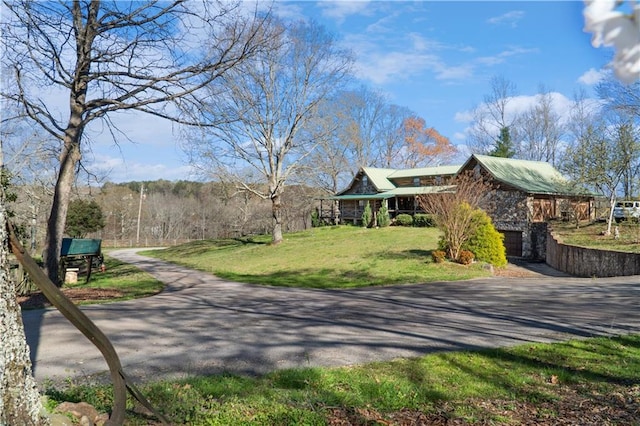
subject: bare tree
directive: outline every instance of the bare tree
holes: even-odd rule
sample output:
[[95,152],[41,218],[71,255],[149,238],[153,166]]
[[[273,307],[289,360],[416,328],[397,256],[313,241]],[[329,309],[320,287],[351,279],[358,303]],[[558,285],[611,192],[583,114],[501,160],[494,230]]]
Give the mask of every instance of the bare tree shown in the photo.
[[509,105],[516,93],[516,87],[514,83],[502,76],[495,76],[490,80],[491,92],[483,98],[483,103],[474,109],[473,114],[474,118],[473,122],[473,126],[470,132],[469,145],[472,148],[473,152],[485,154],[489,152],[493,149],[502,129],[509,128],[513,125],[515,118],[508,110]]
[[611,128],[602,120],[598,121],[594,120],[587,127],[580,138],[571,146],[567,149],[562,165],[562,169],[571,179],[575,183],[594,188],[609,196],[610,212],[608,221],[607,236],[611,233],[612,216],[618,190],[630,160],[626,146],[634,142],[634,138],[629,123],[621,123]]
[[480,176],[475,176],[472,171],[458,175],[450,182],[451,186],[438,193],[422,195],[417,199],[423,210],[434,215],[435,221],[443,233],[443,241],[450,259],[457,260],[464,244],[474,232],[473,223],[474,211],[482,206],[492,187]]
[[600,98],[606,102],[606,109],[613,110],[620,114],[626,115],[635,119],[636,123],[640,121],[640,81],[630,84],[623,84],[612,76],[602,81],[596,86],[596,90]]
[[316,112],[306,127],[306,131],[317,136],[318,146],[307,158],[300,170],[298,179],[302,182],[321,188],[329,194],[334,194],[348,183],[355,172],[350,155],[350,144],[344,137],[344,125],[346,121],[347,111],[338,107],[340,98],[335,96],[320,103]]
[[517,118],[515,126],[516,142],[519,158],[537,161],[546,161],[556,166],[560,145],[561,139],[565,131],[561,118],[558,113],[554,110],[554,101],[552,93],[541,86],[535,102],[528,110]]
[[[318,143],[313,132],[305,132],[306,125],[316,112],[319,104],[333,93],[348,74],[352,58],[346,52],[337,47],[336,41],[320,26],[314,23],[298,23],[287,25],[281,23],[272,28],[276,35],[270,48],[230,71],[219,82],[224,90],[214,101],[206,105],[205,113],[217,121],[213,128],[205,130],[205,135],[193,137],[187,147],[193,162],[201,167],[217,169],[223,164],[229,172],[233,169],[244,172],[243,167],[249,167],[264,184],[264,191],[260,186],[245,184],[246,180],[238,179],[244,189],[271,201],[272,223],[272,239],[275,244],[282,242],[282,196],[286,182],[301,166],[305,158],[314,151]],[[218,92],[218,85],[211,90]]]
[[[53,282],[58,282],[59,254],[72,186],[86,146],[91,123],[100,121],[116,140],[120,133],[112,120],[114,112],[134,110],[180,122],[185,122],[171,102],[181,107],[197,104],[199,91],[255,53],[262,45],[262,28],[265,18],[246,17],[236,5],[225,2],[185,2],[181,0],[166,2],[101,2],[97,0],[78,0],[71,2],[37,2],[23,1],[4,1],[2,28],[3,42],[13,48],[3,51],[3,67],[12,70],[15,84],[3,88],[2,96],[20,104],[23,112],[60,144],[59,169],[47,227],[46,248],[46,271]],[[56,105],[59,99],[68,99],[67,114],[63,105]],[[202,49],[202,39],[208,39],[207,49]]]
[[408,108],[392,104],[388,104],[379,119],[380,120],[378,133],[379,144],[379,156],[380,160],[377,162],[381,167],[390,168],[402,168],[409,167],[407,159],[410,154],[407,148],[407,140],[404,132],[406,120],[415,116]]

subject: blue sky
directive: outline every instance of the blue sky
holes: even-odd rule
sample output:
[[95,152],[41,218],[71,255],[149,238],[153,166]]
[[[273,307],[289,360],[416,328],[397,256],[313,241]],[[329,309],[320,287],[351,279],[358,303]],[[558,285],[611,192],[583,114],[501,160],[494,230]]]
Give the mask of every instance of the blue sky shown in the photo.
[[[287,19],[314,19],[336,35],[341,43],[356,54],[356,75],[362,83],[385,94],[391,103],[409,108],[457,145],[464,147],[470,111],[481,103],[484,96],[491,93],[490,79],[498,75],[516,84],[518,97],[513,103],[514,108],[526,108],[533,100],[541,85],[554,94],[559,114],[567,114],[574,94],[582,87],[589,95],[612,56],[612,49],[594,49],[590,43],[591,36],[583,31],[583,3],[578,1],[528,2],[519,1],[471,2],[446,1],[428,2],[378,1],[296,2],[277,1],[275,5],[276,13]],[[97,138],[93,148],[96,168],[110,172],[107,179],[114,182],[163,179],[171,180],[196,178],[185,163],[171,124],[141,115],[134,120],[124,119],[121,126],[133,142],[122,142],[118,148],[108,139]]]

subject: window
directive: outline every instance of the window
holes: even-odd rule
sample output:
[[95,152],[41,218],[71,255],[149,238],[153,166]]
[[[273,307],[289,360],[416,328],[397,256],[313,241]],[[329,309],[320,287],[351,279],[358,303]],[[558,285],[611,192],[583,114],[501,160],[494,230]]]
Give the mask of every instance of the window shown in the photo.
[[362,184],[363,186],[367,186],[368,184],[368,176],[364,175],[363,174],[362,180]]
[[414,177],[413,180],[413,185],[417,187],[420,186],[420,178],[418,177]]
[[436,176],[435,181],[436,185],[442,185],[443,178],[441,177],[443,176]]

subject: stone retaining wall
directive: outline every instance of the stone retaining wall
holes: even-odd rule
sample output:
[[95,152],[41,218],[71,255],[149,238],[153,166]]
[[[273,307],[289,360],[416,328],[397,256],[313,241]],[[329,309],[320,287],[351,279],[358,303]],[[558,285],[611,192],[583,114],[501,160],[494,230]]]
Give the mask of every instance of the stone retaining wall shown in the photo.
[[560,271],[565,272],[571,275],[581,277],[606,277],[640,275],[640,254],[601,250],[586,248],[575,246],[567,245],[561,242],[550,231],[547,236],[546,257],[546,263],[550,266]]

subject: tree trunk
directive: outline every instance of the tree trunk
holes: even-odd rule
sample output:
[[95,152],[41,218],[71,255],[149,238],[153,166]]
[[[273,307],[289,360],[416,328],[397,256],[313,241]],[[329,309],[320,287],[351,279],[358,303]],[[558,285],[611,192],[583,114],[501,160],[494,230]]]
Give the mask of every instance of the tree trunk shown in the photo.
[[41,414],[42,407],[38,390],[31,371],[32,367],[22,321],[20,308],[17,302],[15,284],[10,280],[8,258],[8,237],[4,202],[0,200],[0,237],[1,241],[0,252],[0,334],[2,341],[0,348],[0,425],[49,425],[48,419]]
[[[46,249],[45,258],[46,271],[49,279],[57,285],[61,287],[62,283],[60,275],[60,254],[65,227],[68,208],[71,196],[72,189],[75,179],[76,167],[81,158],[80,151],[79,142],[72,142],[69,135],[71,132],[67,130],[67,137],[70,141],[65,143],[65,148],[62,155],[60,171],[55,188],[53,201],[47,225],[47,232],[45,244]],[[75,133],[80,133],[76,127]],[[75,139],[79,140],[79,136],[75,136]]]
[[283,241],[282,228],[281,193],[276,193],[271,195],[272,207],[272,216],[273,220],[272,237],[272,244],[279,244]]

